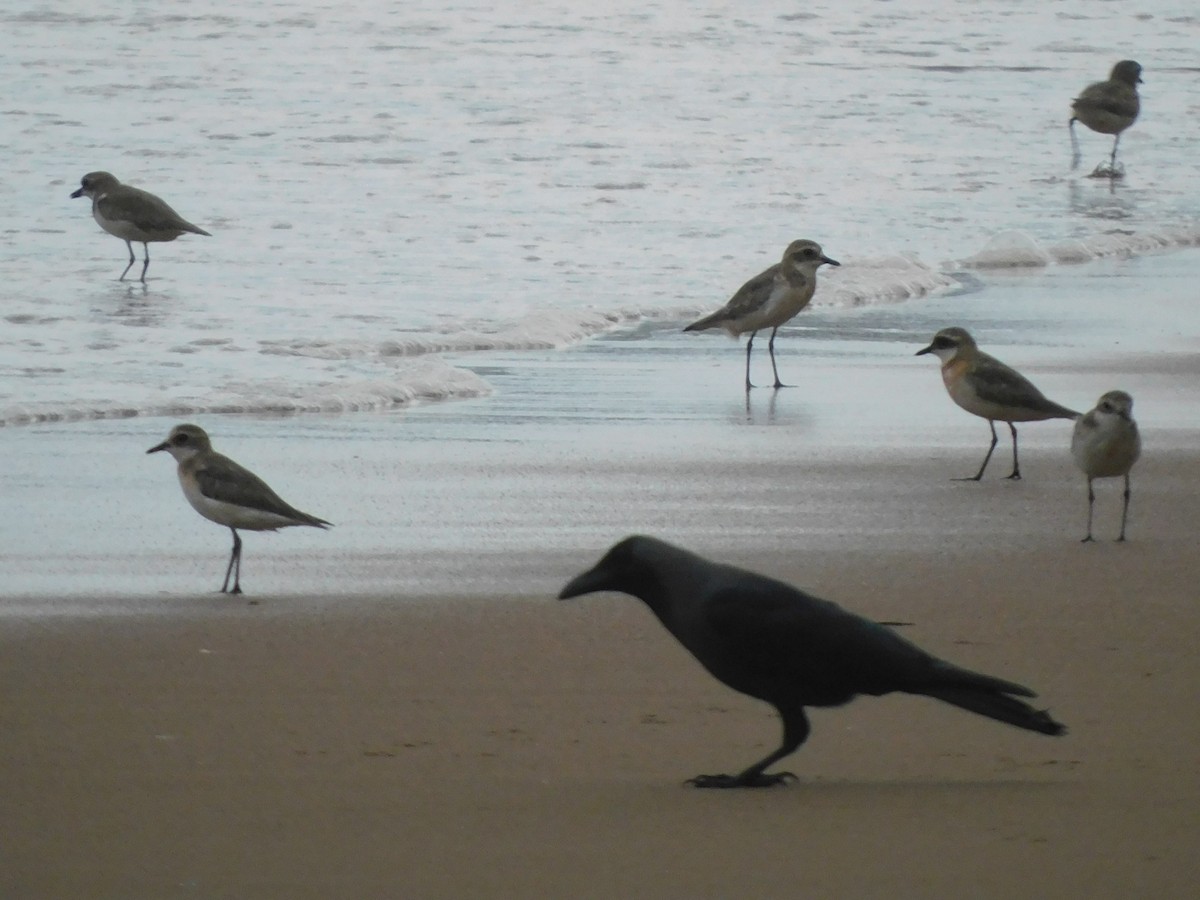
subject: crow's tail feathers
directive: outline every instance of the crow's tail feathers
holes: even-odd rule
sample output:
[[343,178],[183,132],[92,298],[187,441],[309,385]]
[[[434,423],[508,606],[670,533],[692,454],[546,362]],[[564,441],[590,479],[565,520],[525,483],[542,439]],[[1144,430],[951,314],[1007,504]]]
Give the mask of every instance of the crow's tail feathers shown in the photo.
[[1052,719],[1046,710],[1038,710],[1023,701],[1002,692],[971,687],[941,687],[922,691],[927,695],[978,714],[1025,729],[1049,735],[1060,735],[1066,732],[1066,726]]
[[1066,726],[1052,719],[1047,711],[1034,708],[1016,697],[1036,697],[1035,692],[1021,685],[961,668],[939,661],[935,669],[935,684],[919,692],[978,714],[1022,728],[1048,735],[1060,735],[1066,732]]

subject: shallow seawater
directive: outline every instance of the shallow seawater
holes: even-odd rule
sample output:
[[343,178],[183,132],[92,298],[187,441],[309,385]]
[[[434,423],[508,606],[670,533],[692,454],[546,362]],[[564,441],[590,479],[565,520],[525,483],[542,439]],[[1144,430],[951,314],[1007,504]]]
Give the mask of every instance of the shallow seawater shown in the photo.
[[[676,324],[718,305],[797,237],[815,237],[844,267],[825,276],[814,307],[835,311],[906,302],[962,289],[965,259],[986,266],[1054,264],[1187,246],[1200,240],[1200,163],[1185,125],[1200,111],[1196,56],[1200,18],[1190,4],[982,4],[965,21],[939,3],[764,3],[739,11],[719,3],[520,4],[406,4],[372,9],[300,0],[239,8],[198,0],[182,10],[122,6],[99,15],[83,2],[11,5],[0,15],[7,41],[0,74],[9,90],[4,116],[6,251],[0,258],[6,297],[0,320],[0,424],[140,415],[372,411],[490,394],[486,355],[538,353],[616,330],[636,339],[638,323]],[[93,223],[86,200],[67,199],[84,173],[99,168],[155,193],[214,235],[152,246],[148,285],[117,282],[127,249]],[[1127,178],[1116,183],[1085,177],[1109,152],[1110,139],[1081,130],[1084,166],[1072,173],[1066,123],[1069,99],[1125,56],[1144,64],[1143,117],[1121,140]]]

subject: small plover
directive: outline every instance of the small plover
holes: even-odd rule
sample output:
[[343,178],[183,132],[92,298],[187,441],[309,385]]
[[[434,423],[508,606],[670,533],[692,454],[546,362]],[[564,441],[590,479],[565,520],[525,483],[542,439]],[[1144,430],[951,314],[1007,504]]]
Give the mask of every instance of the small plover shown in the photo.
[[1123,504],[1120,531],[1117,541],[1124,541],[1130,496],[1130,471],[1140,455],[1141,442],[1137,426],[1131,415],[1133,402],[1132,397],[1126,392],[1115,390],[1101,396],[1096,407],[1076,420],[1070,448],[1075,461],[1087,478],[1089,503],[1086,535],[1082,542],[1092,542],[1092,522],[1095,497],[1092,482],[1097,478],[1124,476]]
[[122,280],[136,260],[132,246],[133,241],[143,242],[145,256],[140,281],[144,284],[149,263],[148,242],[170,242],[184,233],[212,236],[208,232],[185,220],[160,198],[148,192],[123,184],[114,176],[106,172],[92,172],[81,178],[81,187],[71,194],[71,198],[88,197],[92,199],[92,212],[97,223],[107,232],[125,241],[130,253],[129,262],[118,280]]
[[1094,132],[1113,135],[1114,139],[1109,165],[1105,168],[1102,163],[1092,174],[1096,177],[1120,178],[1123,173],[1117,162],[1117,150],[1121,133],[1135,123],[1140,111],[1140,101],[1136,86],[1142,82],[1140,64],[1132,60],[1122,60],[1114,66],[1108,80],[1088,85],[1072,103],[1073,115],[1069,122],[1073,153],[1072,168],[1077,168],[1081,157],[1074,126],[1077,119]]
[[[230,528],[233,535],[233,547],[221,591],[240,595],[240,567],[242,543],[237,530],[272,531],[291,526],[311,526],[324,529],[332,523],[295,509],[285,502],[261,479],[232,460],[214,451],[209,437],[203,429],[193,424],[182,424],[174,427],[165,441],[145,451],[149,453],[167,450],[178,463],[177,473],[185,496],[194,509],[207,519]],[[231,573],[234,585],[229,589]]]
[[734,337],[746,332],[751,332],[746,351],[745,387],[747,391],[754,386],[750,379],[750,363],[753,340],[759,329],[772,328],[768,346],[776,388],[784,387],[777,370],[774,352],[774,340],[779,327],[796,315],[808,305],[815,293],[817,268],[824,265],[840,266],[838,262],[824,255],[821,246],[812,240],[797,240],[788,245],[780,261],[753,278],[741,287],[723,308],[687,326],[684,331],[700,331],[719,326]]
[[1048,399],[1027,379],[1018,372],[978,349],[976,342],[966,330],[958,327],[948,327],[937,332],[930,345],[919,351],[914,355],[933,353],[940,359],[943,381],[952,400],[963,409],[988,420],[992,442],[979,470],[974,476],[958,479],[980,481],[998,441],[994,421],[1007,422],[1011,432],[1013,451],[1013,469],[1008,479],[1020,479],[1016,422],[1038,421],[1056,418],[1076,419],[1080,414]]

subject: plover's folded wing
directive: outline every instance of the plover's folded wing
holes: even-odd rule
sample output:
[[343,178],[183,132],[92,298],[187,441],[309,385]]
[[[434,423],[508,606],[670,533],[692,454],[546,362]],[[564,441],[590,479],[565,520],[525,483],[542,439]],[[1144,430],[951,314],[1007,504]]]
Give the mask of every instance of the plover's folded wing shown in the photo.
[[1000,406],[1016,409],[1026,409],[1061,418],[1075,418],[1080,414],[1050,400],[1027,378],[1008,366],[981,352],[971,373],[971,382],[979,399]]
[[197,467],[193,473],[202,495],[208,499],[269,513],[296,520],[300,523],[322,527],[332,524],[296,509],[285,501],[259,477],[227,457],[214,453],[201,465]]
[[96,199],[97,209],[105,219],[130,223],[139,229],[150,234],[177,231],[183,231],[210,236],[207,232],[184,219],[164,201],[155,195],[127,185],[121,185]]
[[758,310],[767,302],[776,286],[776,280],[781,268],[780,264],[776,264],[746,282],[723,307],[724,318],[735,319],[748,315]]

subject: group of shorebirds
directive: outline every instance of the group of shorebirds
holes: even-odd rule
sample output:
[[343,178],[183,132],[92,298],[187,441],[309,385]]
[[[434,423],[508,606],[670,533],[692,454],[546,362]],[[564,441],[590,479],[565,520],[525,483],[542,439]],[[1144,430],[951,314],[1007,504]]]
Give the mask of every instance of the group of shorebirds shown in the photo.
[[[919,354],[932,353],[940,357],[944,383],[955,404],[988,421],[993,440],[978,472],[968,480],[980,481],[998,440],[994,422],[1007,422],[1013,441],[1013,480],[1020,477],[1015,423],[1058,418],[1076,419],[1071,452],[1087,478],[1089,505],[1086,541],[1092,541],[1093,479],[1123,476],[1126,482],[1119,540],[1124,540],[1130,494],[1129,473],[1141,450],[1137,427],[1131,416],[1132,398],[1122,391],[1107,392],[1092,411],[1082,415],[1051,401],[1019,373],[978,349],[973,337],[960,327],[942,329]],[[331,523],[291,507],[257,476],[212,449],[209,437],[200,427],[191,424],[174,427],[167,439],[147,452],[167,450],[178,462],[178,474],[186,498],[201,515],[232,530],[234,543],[221,590],[240,594],[241,530],[270,530],[301,525],[325,528]],[[782,386],[773,349],[778,329],[808,305],[816,290],[817,270],[823,265],[839,266],[814,240],[797,240],[788,245],[780,261],[746,282],[721,309],[685,327],[688,332],[720,327],[735,337],[747,333],[745,388],[751,390],[750,366],[753,341],[760,329],[771,328],[768,348],[776,390]],[[71,198],[90,197],[94,219],[107,232],[126,241],[130,259],[118,280],[123,280],[136,261],[132,242],[142,242],[145,254],[140,279],[144,284],[149,263],[148,243],[172,241],[184,233],[211,235],[182,217],[158,196],[125,184],[106,171],[85,174]],[[1115,156],[1121,133],[1135,121],[1140,110],[1136,85],[1141,82],[1141,66],[1130,59],[1115,64],[1109,80],[1090,85],[1073,101],[1070,125],[1074,167],[1080,158],[1073,125],[1076,119],[1096,132],[1115,135],[1109,164],[1092,174],[1116,179],[1122,175]]]
[[[1070,449],[1076,462],[1087,478],[1089,503],[1087,531],[1084,541],[1092,541],[1094,494],[1092,483],[1096,478],[1124,476],[1123,505],[1119,541],[1125,540],[1130,490],[1130,471],[1140,455],[1140,437],[1132,413],[1133,398],[1123,391],[1109,391],[1102,396],[1094,409],[1083,415],[1046,398],[1041,391],[1019,372],[980,350],[972,336],[962,327],[940,329],[930,344],[915,355],[934,354],[941,360],[942,379],[952,400],[963,409],[988,421],[991,434],[991,443],[977,474],[961,480],[981,480],[998,441],[994,422],[1006,422],[1011,432],[1014,464],[1008,479],[1021,479],[1016,423],[1062,418],[1076,420]],[[750,332],[746,350],[745,390],[755,387],[750,380],[751,350],[755,334],[766,326],[772,329],[768,346],[776,389],[786,386],[780,380],[774,354],[774,341],[778,328],[806,307],[815,293],[817,269],[824,264],[839,266],[812,240],[796,240],[787,247],[781,261],[748,281],[723,308],[685,327],[686,332],[720,327],[735,336]]]
[[[1066,726],[1025,701],[1035,693],[1021,684],[966,669],[936,657],[897,635],[891,624],[872,621],[778,581],[706,559],[652,537],[632,536],[614,545],[596,565],[572,579],[560,592],[560,600],[598,591],[621,591],[643,599],[662,623],[713,675],[734,689],[774,705],[784,726],[780,747],[737,774],[700,775],[689,782],[700,788],[768,787],[795,777],[765,770],[801,746],[811,730],[804,708],[840,706],[859,696],[901,692],[934,698],[989,718],[1044,735],[1063,735]],[[1059,418],[1075,419],[1072,454],[1087,478],[1089,505],[1086,541],[1091,541],[1095,478],[1125,476],[1120,540],[1124,540],[1130,494],[1129,473],[1141,450],[1129,394],[1111,390],[1084,416],[1049,400],[1022,375],[980,350],[967,330],[951,327],[940,330],[919,354],[938,356],[946,389],[958,406],[988,421],[992,443],[973,481],[981,480],[998,441],[994,422],[1007,422],[1012,435],[1013,468],[1009,478],[1020,478],[1016,423]],[[200,515],[232,530],[233,545],[221,591],[239,594],[242,545],[238,530],[271,531],[293,526],[328,527],[331,523],[290,506],[256,475],[214,450],[206,432],[194,424],[180,424],[147,453],[171,453],[185,497]],[[811,240],[793,241],[779,262],[747,282],[722,309],[689,325],[686,332],[720,327],[735,336],[747,333],[745,388],[749,393],[751,350],[757,332],[771,327],[768,346],[776,390],[782,387],[773,349],[777,330],[810,304],[821,265],[840,265]],[[130,257],[121,281],[136,262],[132,242],[142,242],[146,251],[140,277],[143,284],[149,264],[148,243],[208,232],[183,219],[160,198],[121,183],[108,172],[86,174],[73,197],[88,196],[100,227],[127,242]],[[1114,68],[1110,80],[1087,88],[1073,103],[1072,142],[1078,164],[1074,121],[1115,137],[1108,167],[1093,174],[1121,177],[1115,155],[1120,135],[1137,117],[1141,66],[1125,60]]]

